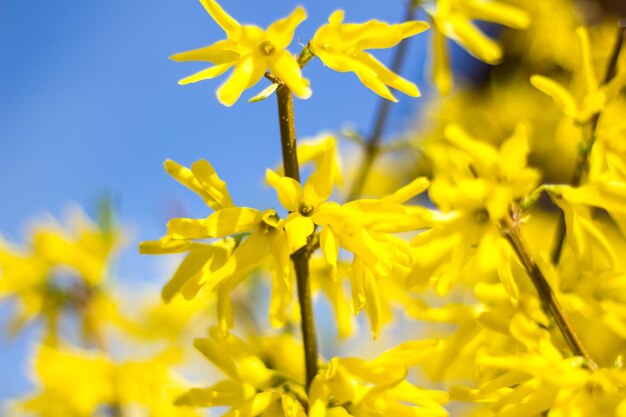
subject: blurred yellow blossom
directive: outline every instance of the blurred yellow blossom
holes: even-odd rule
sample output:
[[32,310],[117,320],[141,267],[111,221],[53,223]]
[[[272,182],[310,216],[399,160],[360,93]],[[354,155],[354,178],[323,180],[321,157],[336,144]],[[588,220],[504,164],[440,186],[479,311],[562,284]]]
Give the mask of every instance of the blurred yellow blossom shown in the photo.
[[525,29],[530,24],[530,18],[526,12],[518,8],[499,1],[469,0],[436,0],[433,5],[427,4],[425,8],[432,18],[433,24],[433,41],[434,45],[433,58],[433,77],[436,87],[444,94],[448,94],[452,87],[452,75],[448,50],[445,37],[453,40],[475,57],[489,64],[496,64],[502,59],[502,51],[499,44],[484,34],[471,20],[479,20],[496,23],[517,29]]

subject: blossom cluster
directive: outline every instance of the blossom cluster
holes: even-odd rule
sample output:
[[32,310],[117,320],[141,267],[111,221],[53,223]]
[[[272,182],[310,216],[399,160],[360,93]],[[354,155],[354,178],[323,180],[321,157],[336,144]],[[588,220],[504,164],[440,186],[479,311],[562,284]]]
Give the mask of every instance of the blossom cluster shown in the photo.
[[[264,180],[277,201],[274,207],[252,207],[234,200],[225,181],[208,161],[201,158],[187,166],[168,159],[163,165],[167,174],[200,197],[207,207],[206,218],[170,218],[163,237],[139,243],[141,254],[176,256],[177,268],[162,287],[160,300],[132,297],[131,308],[124,306],[121,286],[112,279],[114,257],[124,238],[109,211],[98,224],[76,210],[66,228],[54,223],[36,227],[24,250],[0,239],[0,295],[15,300],[17,309],[10,328],[15,334],[31,321],[43,323],[44,332],[33,359],[38,388],[6,409],[14,416],[200,416],[214,407],[226,417],[539,416],[626,416],[626,262],[620,255],[626,248],[626,129],[623,119],[626,60],[620,50],[626,36],[626,23],[607,13],[596,26],[585,25],[568,0],[442,0],[409,2],[406,22],[392,24],[376,20],[346,24],[344,10],[335,11],[296,56],[287,50],[307,13],[301,6],[266,29],[239,23],[214,0],[199,1],[227,37],[210,45],[170,56],[174,61],[204,61],[214,65],[180,81],[184,85],[233,72],[217,92],[218,101],[231,107],[247,89],[268,78],[269,86],[249,101],[278,97],[283,166],[266,169]],[[306,65],[316,57],[336,72],[353,72],[362,84],[387,101],[396,101],[392,88],[414,98],[421,94],[416,85],[377,60],[369,51],[388,48],[432,27],[432,85],[441,94],[427,102],[418,118],[422,124],[402,137],[384,142],[380,136],[338,131],[302,141],[296,138],[292,96],[308,99],[316,85],[303,77]],[[484,83],[453,85],[447,37],[476,58],[494,66]],[[481,31],[476,19],[515,29],[502,35],[502,45]],[[362,145],[363,162],[341,156],[342,138]],[[348,354],[317,340],[354,341]],[[577,51],[574,59],[561,55],[564,47]],[[63,325],[70,320],[79,331],[72,335]],[[418,8],[430,21],[413,20]],[[617,31],[617,41],[604,34]]]

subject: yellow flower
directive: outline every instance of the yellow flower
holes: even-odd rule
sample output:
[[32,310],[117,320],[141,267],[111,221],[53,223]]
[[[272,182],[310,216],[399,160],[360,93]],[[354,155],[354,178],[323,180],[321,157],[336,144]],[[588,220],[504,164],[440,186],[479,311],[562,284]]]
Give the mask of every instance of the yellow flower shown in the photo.
[[212,407],[225,406],[231,408],[224,416],[249,416],[306,417],[301,403],[306,397],[303,372],[304,368],[302,348],[291,335],[284,334],[278,337],[256,338],[249,344],[230,334],[225,334],[215,327],[210,330],[210,338],[196,339],[194,345],[203,355],[223,372],[228,377],[207,388],[193,388],[176,400],[176,404],[197,407]]
[[335,169],[335,152],[334,141],[329,140],[322,160],[303,186],[293,179],[280,176],[268,169],[265,180],[276,190],[282,206],[290,211],[285,223],[285,229],[292,253],[305,245],[317,226],[322,227],[319,236],[320,247],[326,261],[331,267],[331,279],[336,280],[340,247],[354,254],[350,277],[352,288],[352,309],[356,313],[365,307],[368,312],[374,338],[378,334],[382,322],[391,317],[384,311],[378,282],[392,274],[399,273],[402,265],[410,266],[412,257],[406,241],[396,238],[391,234],[426,227],[430,221],[430,212],[422,207],[403,206],[405,202],[422,192],[428,187],[428,180],[419,177],[393,194],[376,200],[356,200],[343,205],[325,201],[332,193]]
[[118,244],[118,232],[96,224],[89,219],[82,210],[77,207],[71,212],[68,228],[54,222],[39,225],[32,230],[30,246],[24,250],[13,247],[0,238],[0,296],[15,297],[18,301],[18,312],[11,322],[11,331],[18,331],[30,321],[39,318],[45,321],[46,342],[56,344],[59,321],[65,309],[74,308],[78,312],[81,323],[82,337],[88,342],[94,342],[98,336],[100,324],[106,321],[121,323],[123,319],[105,287],[112,256]]
[[59,349],[40,345],[35,360],[35,369],[39,385],[37,392],[23,401],[20,406],[31,415],[46,416],[87,416],[98,415],[102,409],[116,410],[123,415],[131,410],[145,410],[146,415],[156,416],[198,417],[196,413],[188,407],[175,407],[168,395],[165,387],[172,388],[179,392],[175,379],[169,368],[180,359],[177,351],[169,350],[148,359],[114,362],[104,354],[74,349]]
[[390,25],[386,23],[374,20],[359,24],[343,24],[344,14],[343,10],[337,10],[329,17],[329,24],[320,27],[309,44],[310,51],[321,59],[328,67],[340,72],[354,72],[365,86],[386,99],[393,101],[397,101],[387,86],[398,90],[410,96],[416,97],[420,95],[418,88],[413,84],[391,71],[365,50],[389,48],[394,46],[404,39],[415,35],[426,30],[429,26],[426,22],[416,21]]
[[439,391],[421,389],[407,381],[407,367],[416,363],[435,343],[428,341],[407,342],[385,352],[375,359],[367,360],[356,358],[333,358],[316,376],[309,391],[309,417],[381,417],[390,415],[405,416],[446,417],[448,414],[441,404],[447,402],[447,394]]
[[[187,298],[193,298],[204,285],[217,293],[217,306],[219,323],[224,331],[233,327],[233,315],[230,294],[249,274],[268,261],[273,279],[273,292],[270,305],[270,320],[274,326],[283,326],[286,320],[286,309],[291,299],[292,281],[288,242],[283,220],[272,209],[262,212],[253,208],[234,206],[226,185],[206,160],[196,161],[189,170],[172,161],[166,161],[165,168],[176,180],[200,195],[206,203],[216,211],[205,219],[174,218],[168,224],[168,234],[157,241],[149,241],[140,243],[140,252],[148,254],[155,254],[189,252],[162,292],[165,301],[169,301],[179,291]],[[221,239],[212,243],[198,242],[205,239]]]
[[215,0],[199,0],[210,15],[226,33],[228,39],[219,41],[209,46],[176,54],[169,58],[176,61],[206,61],[215,65],[183,79],[178,83],[183,85],[217,77],[234,66],[233,75],[217,90],[217,98],[223,105],[230,106],[236,102],[246,88],[250,88],[259,81],[267,70],[280,79],[300,98],[308,98],[312,94],[306,82],[302,77],[300,67],[295,58],[285,49],[292,41],[296,27],[306,18],[305,10],[299,7],[287,18],[274,22],[265,31],[254,25],[241,25],[223,10]]
[[495,64],[499,62],[502,56],[502,51],[497,42],[489,38],[473,24],[472,20],[480,20],[497,23],[517,29],[523,29],[529,26],[530,21],[527,13],[515,7],[496,1],[472,0],[437,0],[433,7],[424,6],[427,11],[431,16],[433,23],[434,61],[433,75],[435,84],[442,94],[448,94],[452,86],[452,74],[450,68],[448,51],[445,38],[449,38],[453,40],[475,57],[489,64]]
[[577,101],[575,97],[566,89],[552,79],[541,75],[533,75],[530,80],[532,85],[552,98],[559,109],[567,116],[573,119],[578,123],[583,124],[589,121],[594,115],[599,113],[609,102],[615,99],[626,82],[626,72],[620,71],[608,84],[600,84],[594,72],[588,33],[586,27],[578,27],[576,31],[578,43],[580,60],[579,64],[581,81],[582,87],[582,99]]
[[446,294],[457,280],[463,267],[471,260],[477,260],[476,268],[483,274],[496,270],[514,303],[518,296],[518,289],[511,272],[512,251],[508,242],[500,234],[500,223],[508,214],[510,205],[532,191],[538,182],[538,172],[526,166],[526,158],[529,151],[529,145],[524,126],[520,124],[514,134],[497,149],[490,145],[473,139],[458,126],[450,125],[445,132],[447,143],[435,143],[428,149],[435,168],[435,177],[430,189],[431,200],[444,212],[437,225],[431,229],[417,236],[412,243],[420,255],[407,281],[409,286],[425,285],[430,280],[439,294]]

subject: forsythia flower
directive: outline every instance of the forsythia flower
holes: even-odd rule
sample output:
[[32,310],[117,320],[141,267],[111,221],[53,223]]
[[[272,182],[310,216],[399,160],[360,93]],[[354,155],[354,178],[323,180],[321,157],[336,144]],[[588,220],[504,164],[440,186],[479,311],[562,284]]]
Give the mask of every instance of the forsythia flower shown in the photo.
[[336,416],[375,417],[384,415],[392,410],[399,415],[417,415],[431,417],[444,417],[448,414],[441,406],[447,399],[447,395],[439,391],[422,390],[406,381],[407,367],[416,363],[434,344],[430,341],[405,343],[369,361],[356,358],[334,358],[320,370],[307,393],[304,387],[304,376],[301,372],[304,368],[302,347],[289,335],[271,338],[256,338],[252,344],[245,343],[231,334],[227,336],[214,327],[210,333],[210,338],[196,340],[194,344],[202,353],[228,377],[207,388],[194,388],[177,400],[176,404],[203,407],[227,406],[231,408],[224,416],[306,417],[303,404],[308,404],[310,417]]
[[228,107],[236,102],[245,89],[249,88],[258,82],[268,69],[279,78],[300,98],[307,98],[312,94],[306,82],[302,77],[300,67],[295,58],[285,49],[292,41],[295,29],[306,17],[305,9],[299,7],[287,18],[274,22],[265,31],[256,26],[240,24],[223,10],[215,0],[200,0],[207,11],[226,33],[227,39],[206,47],[175,54],[169,58],[176,61],[207,61],[216,65],[181,80],[179,84],[187,84],[216,77],[234,67],[233,75],[217,91],[218,100]]
[[391,195],[375,200],[356,200],[343,205],[325,201],[332,192],[334,181],[335,152],[334,141],[327,141],[327,150],[322,160],[303,186],[291,178],[279,176],[269,169],[266,174],[266,180],[276,190],[282,206],[291,212],[285,221],[285,228],[292,253],[304,246],[317,225],[321,228],[319,237],[320,247],[326,260],[332,269],[332,278],[336,279],[340,246],[355,255],[349,274],[353,291],[352,308],[355,313],[366,306],[374,337],[379,332],[381,321],[381,300],[378,281],[399,272],[398,265],[410,265],[412,255],[405,241],[390,234],[427,227],[430,222],[430,212],[422,207],[403,206],[405,202],[426,189],[429,182],[424,178],[418,178]]
[[457,126],[452,125],[447,128],[445,133],[448,144],[432,144],[429,153],[437,170],[429,192],[432,199],[443,212],[441,221],[431,229],[415,237],[412,243],[421,255],[407,279],[408,286],[422,285],[429,281],[433,282],[438,293],[443,294],[448,292],[453,282],[457,280],[461,270],[468,262],[476,257],[476,268],[485,274],[496,269],[512,299],[516,301],[518,294],[517,286],[511,274],[512,249],[507,241],[501,236],[500,223],[508,214],[511,203],[531,192],[537,184],[538,174],[535,170],[526,166],[526,157],[529,152],[529,144],[523,125],[518,126],[514,134],[497,149],[490,145],[474,140]]
[[579,26],[576,30],[578,42],[580,61],[579,65],[583,88],[583,98],[578,102],[571,93],[551,78],[540,75],[533,75],[530,80],[535,87],[552,98],[560,110],[567,116],[582,124],[587,122],[604,108],[606,104],[615,99],[626,82],[626,72],[619,72],[608,84],[600,84],[593,69],[593,64],[587,29]]
[[93,223],[82,210],[76,208],[71,213],[68,229],[54,223],[37,226],[32,232],[30,246],[27,250],[19,250],[0,239],[0,296],[8,296],[18,298],[19,313],[12,321],[11,325],[13,332],[19,330],[30,321],[38,317],[44,319],[46,326],[46,340],[50,343],[56,343],[59,320],[62,312],[71,309],[78,311],[82,322],[82,336],[88,341],[98,337],[100,323],[107,320],[120,324],[122,319],[107,291],[103,290],[111,260],[119,239],[117,231],[109,230]]
[[[224,182],[218,177],[213,168],[207,161],[202,160],[193,164],[191,170],[171,161],[166,161],[165,168],[177,180],[200,195],[215,212],[205,219],[192,219],[182,218],[172,219],[168,224],[168,234],[158,241],[143,242],[140,246],[141,252],[150,254],[190,252],[163,291],[163,298],[167,301],[180,291],[188,298],[193,298],[201,287],[207,285],[218,294],[218,314],[220,325],[225,331],[233,326],[233,315],[230,294],[252,271],[268,260],[273,274],[274,290],[272,297],[270,319],[275,326],[284,325],[286,304],[291,298],[292,282],[288,243],[283,221],[272,209],[262,212],[252,208],[234,206]],[[211,244],[200,243],[199,239],[224,239]]]
[[517,29],[525,29],[530,23],[527,13],[515,7],[496,1],[472,0],[436,0],[433,7],[424,6],[433,19],[434,64],[433,73],[435,85],[443,94],[447,94],[452,86],[452,76],[445,37],[453,40],[475,57],[489,64],[496,64],[501,60],[502,51],[498,43],[485,35],[471,21],[476,19],[500,24]]
[[407,342],[385,352],[378,357],[369,361],[358,358],[333,358],[326,367],[321,369],[311,385],[309,393],[310,408],[309,417],[382,417],[391,415],[404,416],[442,417],[449,415],[441,405],[446,402],[448,398],[445,392],[421,389],[406,381],[407,367],[415,364],[435,343],[428,341],[418,342]]
[[414,21],[391,25],[379,21],[373,20],[360,24],[343,24],[344,13],[341,9],[331,14],[328,24],[319,28],[309,44],[310,52],[319,57],[328,67],[340,72],[354,72],[365,86],[386,99],[393,101],[397,101],[387,86],[394,88],[410,96],[416,97],[420,95],[419,91],[415,85],[392,72],[374,57],[364,50],[369,49],[391,48],[404,39],[415,35],[426,30],[429,26],[426,22]]
[[556,417],[575,416],[622,416],[626,411],[626,399],[623,394],[626,381],[626,373],[620,368],[603,368],[593,372],[584,368],[584,361],[579,357],[563,358],[562,354],[547,339],[541,339],[536,351],[508,356],[495,356],[487,354],[478,359],[478,364],[484,367],[501,370],[499,376],[489,381],[475,391],[460,387],[453,389],[451,395],[453,399],[491,403],[492,416],[534,416],[547,415]]
[[35,370],[41,384],[36,394],[25,399],[20,406],[31,415],[46,417],[68,416],[85,417],[100,415],[99,410],[106,409],[111,410],[113,415],[118,415],[126,410],[143,410],[145,414],[154,417],[178,416],[183,417],[198,417],[189,407],[175,407],[168,395],[165,385],[174,386],[175,380],[168,369],[178,360],[178,354],[172,350],[148,359],[135,361],[113,362],[103,354],[67,349],[57,349],[41,345],[38,351],[35,363]]
[[291,336],[285,334],[275,338],[257,338],[254,343],[248,344],[231,334],[226,334],[213,327],[210,332],[210,338],[196,339],[193,345],[228,377],[207,388],[194,388],[176,400],[176,404],[198,407],[207,407],[228,406],[231,410],[223,415],[230,417],[245,416],[306,417],[301,401],[306,398],[303,373],[304,367],[302,349]]

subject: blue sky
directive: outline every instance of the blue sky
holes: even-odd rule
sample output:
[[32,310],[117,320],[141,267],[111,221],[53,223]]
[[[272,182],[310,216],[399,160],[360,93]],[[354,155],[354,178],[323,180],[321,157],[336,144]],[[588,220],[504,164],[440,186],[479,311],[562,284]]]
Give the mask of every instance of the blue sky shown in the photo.
[[[280,159],[275,99],[249,105],[246,100],[265,86],[261,83],[230,109],[218,104],[214,92],[225,78],[180,87],[175,81],[205,67],[202,63],[174,63],[166,58],[174,53],[207,45],[225,37],[221,29],[214,23],[197,0],[0,0],[0,233],[14,241],[24,241],[29,221],[49,212],[59,217],[68,203],[77,202],[93,215],[96,201],[105,193],[112,193],[121,221],[133,231],[129,246],[118,267],[123,278],[164,282],[167,277],[159,275],[153,258],[136,256],[137,241],[157,238],[164,232],[167,219],[182,210],[191,217],[204,217],[209,213],[198,197],[168,177],[161,166],[167,157],[186,165],[205,157],[228,183],[236,203],[264,208],[276,205],[275,193],[263,186],[264,168],[275,166]],[[305,70],[305,76],[312,81],[313,98],[295,103],[298,134],[303,137],[350,124],[367,133],[379,98],[361,85],[353,74],[334,73],[315,60]],[[336,8],[346,9],[346,21],[362,21],[374,18],[394,22],[401,20],[407,0],[325,0],[303,1],[279,0],[222,0],[223,7],[241,22],[263,26],[290,13],[297,4],[305,4],[310,18],[299,28],[295,39],[303,44]],[[0,373],[12,376],[0,379],[0,401],[23,391],[27,385],[23,377],[24,351],[32,334],[10,344],[0,343]],[[425,89],[423,78],[425,35],[413,39],[404,75]],[[402,102],[392,107],[396,126],[405,125],[416,101],[398,95]],[[390,62],[385,51],[375,54],[384,62]],[[0,317],[7,317],[8,307],[0,305]],[[294,43],[290,49],[296,53],[299,47]]]

